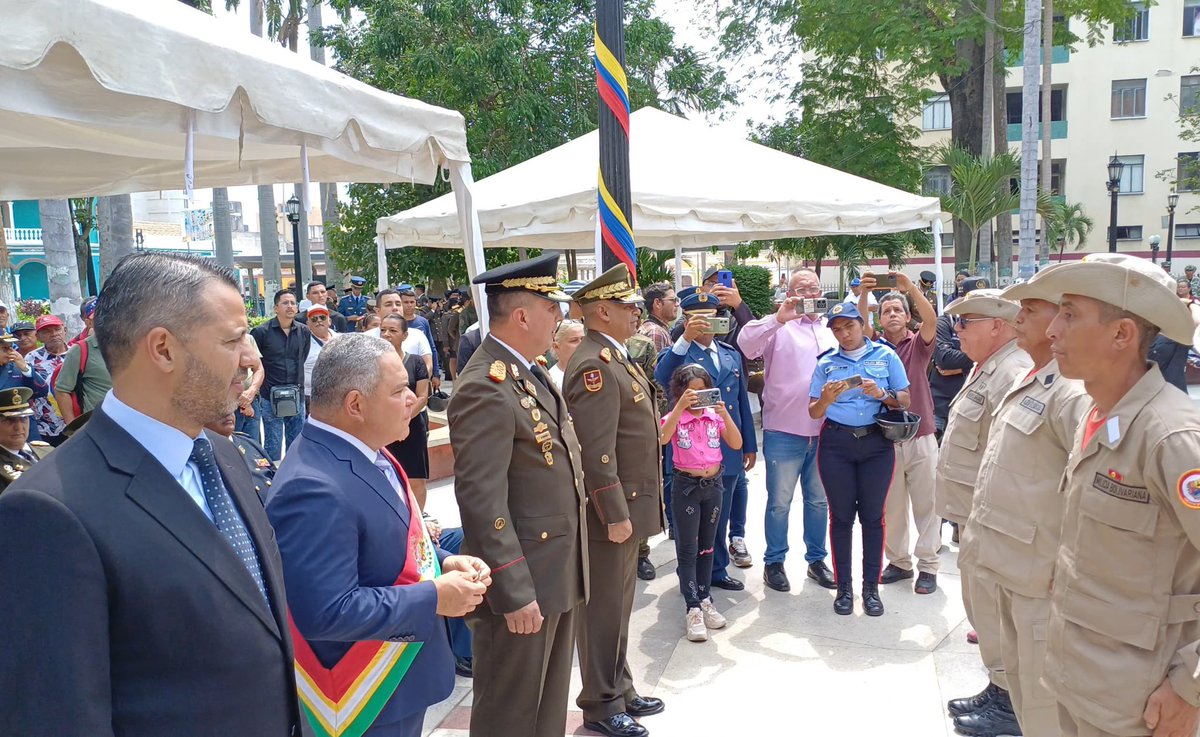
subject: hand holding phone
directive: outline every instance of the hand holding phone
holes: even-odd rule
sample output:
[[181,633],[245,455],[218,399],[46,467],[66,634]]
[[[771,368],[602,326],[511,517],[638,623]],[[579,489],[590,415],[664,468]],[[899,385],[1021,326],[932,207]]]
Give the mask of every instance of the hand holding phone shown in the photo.
[[696,401],[691,408],[699,408],[712,407],[721,404],[721,394],[719,389],[716,388],[696,390]]
[[863,384],[863,379],[861,375],[853,375],[845,379],[846,384],[848,388],[860,388]]
[[717,273],[717,282],[721,285],[727,288],[733,288],[733,276],[731,271],[727,270],[719,270]]

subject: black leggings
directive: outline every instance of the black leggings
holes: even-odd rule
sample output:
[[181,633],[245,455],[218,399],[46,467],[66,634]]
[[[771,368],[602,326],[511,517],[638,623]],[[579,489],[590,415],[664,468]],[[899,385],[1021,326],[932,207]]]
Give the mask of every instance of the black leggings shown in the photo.
[[850,431],[825,423],[822,427],[819,439],[817,462],[819,474],[826,491],[831,521],[830,535],[836,580],[840,583],[852,581],[853,526],[856,515],[862,527],[863,549],[862,565],[864,582],[878,583],[881,574],[884,539],[884,505],[891,482],[895,463],[894,445],[877,430],[857,439]]
[[701,479],[676,472],[673,477],[671,499],[677,557],[677,573],[680,583],[680,589],[688,609],[700,606],[700,602],[709,597],[713,564],[714,538],[720,516],[723,491],[722,477],[719,473],[711,478]]

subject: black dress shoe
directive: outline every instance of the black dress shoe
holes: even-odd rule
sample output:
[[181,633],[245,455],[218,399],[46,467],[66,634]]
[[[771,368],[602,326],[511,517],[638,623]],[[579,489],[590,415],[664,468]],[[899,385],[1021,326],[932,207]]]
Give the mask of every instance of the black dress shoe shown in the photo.
[[455,673],[460,676],[467,678],[473,678],[473,659],[455,656]]
[[637,567],[637,575],[639,579],[648,581],[656,578],[656,569],[647,557],[639,557]]
[[862,591],[863,605],[864,611],[867,616],[876,617],[884,615],[884,607],[880,598],[877,584],[868,583],[864,583]]
[[634,699],[626,703],[626,713],[636,717],[642,717],[660,713],[665,710],[665,705],[662,699],[651,697],[638,696]]
[[808,565],[807,574],[808,578],[814,580],[821,586],[828,589],[835,589],[839,587],[832,573],[824,561],[817,561]]
[[957,716],[978,711],[990,705],[1002,689],[989,682],[987,686],[980,692],[972,696],[950,700],[947,704],[948,713],[952,716]]
[[1005,692],[1003,698],[998,698],[986,707],[980,710],[954,717],[955,731],[961,734],[977,737],[1020,737],[1023,733]]
[[931,594],[937,590],[936,575],[927,572],[923,572],[918,575],[914,590],[918,594]]
[[852,584],[848,581],[837,586],[838,593],[834,601],[834,610],[837,615],[849,615],[853,613],[853,601]]
[[584,726],[588,729],[612,737],[648,737],[649,731],[637,722],[627,713],[622,712],[599,721],[584,721]]
[[914,571],[910,569],[906,570],[899,567],[893,564],[888,564],[881,574],[880,581],[881,584],[890,584],[899,581],[914,578]]
[[732,591],[739,591],[744,590],[744,583],[728,576],[723,577],[723,578],[711,581],[711,586],[717,588]]
[[764,581],[767,587],[777,591],[784,592],[790,591],[790,583],[784,570],[783,563],[769,563],[765,565],[764,574]]

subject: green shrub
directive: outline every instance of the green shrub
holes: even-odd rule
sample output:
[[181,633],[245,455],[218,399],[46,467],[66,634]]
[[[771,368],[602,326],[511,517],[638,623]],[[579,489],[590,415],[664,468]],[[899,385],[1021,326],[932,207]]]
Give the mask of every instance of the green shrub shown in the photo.
[[771,273],[767,268],[759,266],[733,265],[727,268],[732,272],[742,298],[756,317],[761,317],[772,312],[774,308],[774,292]]

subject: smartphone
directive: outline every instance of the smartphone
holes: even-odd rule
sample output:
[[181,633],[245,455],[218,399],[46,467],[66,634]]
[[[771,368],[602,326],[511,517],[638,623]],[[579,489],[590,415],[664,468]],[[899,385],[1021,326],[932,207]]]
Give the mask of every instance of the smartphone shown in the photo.
[[878,275],[875,277],[876,281],[876,289],[885,289],[883,288],[894,289],[897,287],[897,278],[895,274],[889,274]]
[[721,403],[721,394],[720,389],[716,388],[699,390],[696,392],[697,402],[692,406],[696,408],[712,407]]
[[825,298],[817,298],[813,299],[804,299],[796,303],[795,308],[797,314],[816,314],[824,312],[828,309],[828,300]]
[[718,335],[724,335],[729,333],[731,325],[729,317],[708,317],[708,328],[703,331],[707,334]]
[[861,387],[863,380],[861,375],[852,375],[845,380],[850,388],[854,388]]
[[717,283],[728,288],[733,288],[733,276],[731,271],[727,270],[719,270],[717,273]]

